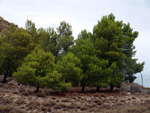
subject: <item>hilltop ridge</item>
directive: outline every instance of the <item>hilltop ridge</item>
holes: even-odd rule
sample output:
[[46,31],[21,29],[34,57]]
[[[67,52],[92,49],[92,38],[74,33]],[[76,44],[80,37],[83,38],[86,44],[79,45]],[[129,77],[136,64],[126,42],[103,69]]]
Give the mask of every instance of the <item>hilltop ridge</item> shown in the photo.
[[[0,15],[0,34],[3,33],[4,29],[6,28],[11,24],[13,24],[9,22],[2,17]],[[18,27],[17,24],[16,27]]]
[[2,33],[5,28],[10,25],[10,23],[0,16],[0,33]]

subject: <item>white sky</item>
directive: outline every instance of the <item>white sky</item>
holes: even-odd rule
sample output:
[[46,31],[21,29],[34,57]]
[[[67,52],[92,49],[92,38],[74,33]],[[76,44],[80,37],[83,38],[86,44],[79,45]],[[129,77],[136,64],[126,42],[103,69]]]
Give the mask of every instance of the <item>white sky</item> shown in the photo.
[[37,28],[41,27],[46,28],[51,27],[55,27],[55,28],[59,26],[60,21],[65,21],[72,25],[73,33],[74,37],[77,38],[77,36],[81,30],[86,29],[92,32],[93,27],[98,23],[96,22],[102,18],[102,16],[112,13],[116,16],[116,20],[123,20],[124,23],[130,22],[132,29],[133,27],[134,32],[135,30],[139,32],[139,36],[134,43],[136,47],[137,52],[135,57],[139,59],[139,62],[145,61],[145,67],[143,73],[145,74],[149,74],[150,64],[150,37],[149,39],[150,33],[150,0],[0,0],[0,16],[1,16],[5,19],[16,24],[20,27],[24,27],[25,25],[26,20],[28,19],[32,20],[35,24]]

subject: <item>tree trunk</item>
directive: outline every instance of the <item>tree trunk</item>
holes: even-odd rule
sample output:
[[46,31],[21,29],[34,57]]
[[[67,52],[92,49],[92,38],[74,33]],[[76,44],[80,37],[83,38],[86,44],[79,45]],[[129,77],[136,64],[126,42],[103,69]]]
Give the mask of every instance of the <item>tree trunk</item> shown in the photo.
[[11,69],[8,74],[9,77],[12,77],[12,74]]
[[81,80],[81,86],[83,86],[83,82]]
[[37,85],[35,93],[38,93],[39,91],[39,85]]
[[100,92],[100,86],[98,84],[97,88],[97,92]]
[[82,92],[84,92],[85,88],[85,83],[82,83]]
[[7,79],[8,72],[7,70],[5,74],[4,72],[4,77],[2,82],[5,83],[7,82],[6,77]]
[[5,74],[2,82],[5,83],[7,82],[6,77],[7,79],[7,75]]
[[113,91],[114,87],[112,86],[110,86],[110,90]]

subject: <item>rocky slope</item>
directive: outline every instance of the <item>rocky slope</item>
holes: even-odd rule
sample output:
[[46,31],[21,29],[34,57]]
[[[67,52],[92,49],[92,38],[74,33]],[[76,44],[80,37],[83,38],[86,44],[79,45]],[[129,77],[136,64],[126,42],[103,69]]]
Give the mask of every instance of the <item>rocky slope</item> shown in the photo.
[[[8,27],[11,23],[6,20],[0,16],[0,34],[3,33],[4,29]],[[16,27],[18,28],[17,24]]]
[[5,20],[0,16],[0,33],[2,33],[5,28],[11,24],[9,22]]
[[[115,91],[111,92],[106,89],[102,89],[101,92],[95,92],[95,88],[87,88],[86,86],[86,93],[80,93],[81,87],[74,87],[71,89],[66,93],[62,93],[58,91],[54,91],[47,88],[43,89],[42,88],[40,93],[34,93],[34,89],[36,88],[17,84],[13,79],[6,83],[7,84],[0,83],[0,112],[7,113],[50,113],[48,112],[57,113],[72,113],[76,112],[83,113],[91,113],[89,112],[96,113],[149,113],[150,111],[150,96],[147,91],[149,91],[149,89],[142,88],[142,87],[136,84],[134,84],[124,83],[122,88],[120,89],[115,89]],[[138,91],[137,89],[138,86]]]

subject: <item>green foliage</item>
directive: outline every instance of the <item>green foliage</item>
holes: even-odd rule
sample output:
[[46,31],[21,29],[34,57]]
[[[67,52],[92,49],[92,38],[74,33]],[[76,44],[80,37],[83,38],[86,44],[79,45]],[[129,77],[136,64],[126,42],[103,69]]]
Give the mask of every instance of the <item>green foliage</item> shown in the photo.
[[76,45],[72,46],[70,49],[70,51],[74,54],[81,60],[83,72],[86,73],[87,69],[88,71],[88,66],[92,61],[92,56],[94,56],[94,47],[93,42],[92,44],[89,40],[81,39],[80,38],[76,40]]
[[[42,50],[38,48],[35,48],[33,52],[30,54],[24,59],[24,63],[16,70],[18,71],[13,74],[13,77],[14,75],[17,81],[18,82],[22,84],[34,86],[38,88],[43,87],[49,87],[53,89],[62,89],[67,86],[68,89],[70,84],[66,84],[60,81],[61,75],[57,72],[55,71],[54,56],[49,52],[47,52],[47,53]],[[55,87],[58,85],[60,87]]]
[[72,35],[72,28],[70,24],[69,26],[69,23],[64,22],[66,21],[61,21],[63,22],[60,22],[60,26],[57,29],[57,34],[54,29],[55,28],[49,28],[45,30],[46,29],[40,28],[38,31],[39,45],[46,51],[51,51],[55,56],[59,56],[60,53],[64,52],[68,52],[68,48],[72,45],[73,45],[74,41],[73,43],[74,39],[73,41],[74,37]]
[[95,46],[97,52],[96,53],[98,58],[108,60],[109,62],[108,69],[111,68],[109,69],[113,72],[109,73],[110,81],[109,85],[113,87],[118,86],[120,86],[122,81],[125,76],[130,76],[130,77],[137,73],[136,68],[138,64],[141,71],[142,71],[144,63],[137,63],[135,59],[132,58],[132,57],[135,53],[134,49],[133,42],[136,38],[138,36],[138,32],[133,32],[133,30],[134,29],[130,28],[130,24],[125,24],[121,21],[115,21],[115,17],[113,14],[109,14],[111,15],[105,16],[100,20],[96,26],[95,25],[93,31],[93,35],[91,38]]
[[40,85],[40,87],[42,86],[45,80],[44,79],[48,78],[47,72],[48,73],[49,73],[53,72],[54,68],[54,56],[50,53],[45,53],[44,51],[37,48],[34,51],[26,57],[23,64],[16,70],[18,71],[13,74],[16,78],[16,79],[18,82],[26,85],[26,84],[35,86]]
[[137,78],[133,75],[140,72],[143,71],[144,65],[145,63],[144,62],[140,63],[137,63],[137,59],[131,58],[135,55],[136,51],[135,50],[134,51],[135,47],[133,44],[134,40],[138,37],[138,33],[137,31],[133,31],[132,27],[131,29],[129,22],[128,24],[123,24],[123,28],[122,29],[123,33],[123,37],[125,41],[122,51],[126,56],[123,61],[124,61],[124,65],[122,66],[121,71],[125,73],[126,77],[125,75],[125,80],[129,80],[129,82],[132,82]]
[[50,51],[53,55],[58,56],[58,55],[60,48],[58,42],[58,36],[56,32],[55,32],[53,28],[49,28],[46,30],[45,30],[41,28],[38,30],[39,34],[39,45],[47,52],[49,52]]
[[60,74],[56,71],[52,72],[54,73],[48,73],[49,78],[45,79],[48,80],[49,80],[48,83],[48,87],[49,87],[55,90],[59,90],[66,91],[70,88],[72,87],[70,86],[72,86],[70,82],[65,83],[65,82],[62,81],[62,77],[61,74]]
[[38,39],[37,28],[36,28],[34,23],[30,20],[26,20],[28,21],[26,22],[25,27],[29,34],[31,35],[34,42],[35,43],[37,44],[38,43]]
[[62,74],[62,80],[66,82],[71,82],[73,86],[74,85],[79,85],[80,82],[82,78],[82,70],[80,69],[81,65],[81,64],[80,60],[76,57],[73,55],[75,54],[69,53],[67,55],[63,55],[61,60],[57,62],[57,68],[58,72]]
[[89,32],[88,33],[86,29],[84,29],[84,31],[83,29],[79,35],[78,34],[78,39],[89,39],[92,34]]
[[120,87],[122,82],[123,82],[124,74],[118,71],[119,68],[116,63],[112,63],[110,67],[109,68],[111,69],[110,78],[110,86],[113,87]]
[[[102,87],[109,86],[113,89],[113,87],[120,87],[123,80],[128,80],[133,83],[135,76],[133,75],[142,71],[145,63],[137,63],[137,59],[132,58],[136,52],[133,44],[134,40],[138,37],[138,32],[133,30],[128,22],[127,25],[121,21],[115,21],[115,15],[111,14],[102,18],[93,29],[93,33],[87,32],[87,30],[82,30],[80,34],[78,35],[78,39],[74,41],[74,37],[72,35],[72,27],[68,23],[64,21],[60,22],[60,26],[57,28],[57,32],[52,28],[45,29],[41,28],[37,30],[34,23],[28,19],[25,26],[26,30],[19,28],[12,24],[6,29],[0,38],[0,73],[5,75],[4,81],[6,81],[6,77],[12,74],[15,76],[17,81],[22,84],[35,86],[37,88],[37,92],[40,87],[49,87],[56,90],[61,90],[65,91],[73,85],[79,85],[81,82],[83,91],[85,86],[96,86],[97,90]],[[37,47],[30,53],[36,45]],[[17,72],[13,72],[17,69]]]
[[108,60],[104,60],[97,58],[99,57],[93,56],[92,60],[91,61],[93,62],[88,65],[88,69],[86,74],[88,75],[87,80],[87,84],[91,86],[98,86],[102,88],[102,87],[107,86],[107,82],[106,81],[108,80],[108,76],[103,73],[106,71],[108,64]]
[[80,68],[84,71],[83,72],[82,84],[84,84],[83,86],[84,88],[84,85],[94,86],[98,86],[102,87],[107,86],[107,83],[104,81],[107,81],[107,76],[105,75],[104,74],[106,67],[107,69],[108,62],[107,60],[103,60],[98,58],[96,55],[96,54],[101,53],[101,50],[96,50],[93,43],[92,42],[90,38],[91,37],[91,33],[87,33],[85,29],[84,31],[81,32],[77,40],[76,41],[76,45],[75,45],[70,48],[70,51],[74,53],[81,61],[82,67]]
[[83,70],[83,74],[82,77],[83,75],[81,82],[82,88],[82,93],[84,90],[85,85],[87,85],[88,76],[87,72],[89,69],[89,64],[93,63],[92,62],[93,57],[94,55],[94,51],[95,51],[93,43],[90,43],[92,42],[88,39],[87,41],[84,37],[83,39],[84,36],[82,35],[82,31],[80,36],[82,36],[82,38],[78,38],[76,41],[76,45],[72,46],[69,50],[70,51],[80,59],[82,67],[80,68]]
[[74,37],[72,35],[72,28],[70,24],[69,26],[69,23],[64,22],[66,21],[61,21],[63,22],[60,22],[60,24],[59,28],[57,28],[59,38],[58,42],[59,40],[59,44],[62,49],[66,52],[68,52],[68,48],[72,45],[73,45],[74,42],[73,41]]
[[5,30],[5,31],[3,35],[0,39],[0,50],[1,56],[0,58],[1,62],[0,73],[5,75],[3,82],[6,82],[6,78],[7,76],[11,76],[11,74],[15,71],[17,67],[21,65],[23,62],[24,57],[26,57],[29,52],[33,49],[34,45],[33,41],[32,40],[31,35],[27,33],[24,29],[20,28],[16,28],[16,26],[12,24]]
[[[107,76],[109,79],[108,85],[109,83],[111,87],[119,86],[121,83],[124,76],[120,76],[118,75],[122,75],[117,73],[119,73],[119,63],[121,62],[120,58],[121,59],[123,43],[124,42],[122,38],[122,29],[120,24],[117,24],[122,22],[116,22],[113,14],[109,14],[111,15],[105,16],[100,20],[102,21],[98,21],[98,24],[94,27],[93,31],[94,37],[93,35],[92,39],[95,44],[96,51],[97,50],[102,52],[100,54],[100,52],[96,55],[101,59],[103,59],[108,60],[109,64],[107,67],[109,71],[108,75],[104,75]],[[123,75],[123,73],[121,74]]]

